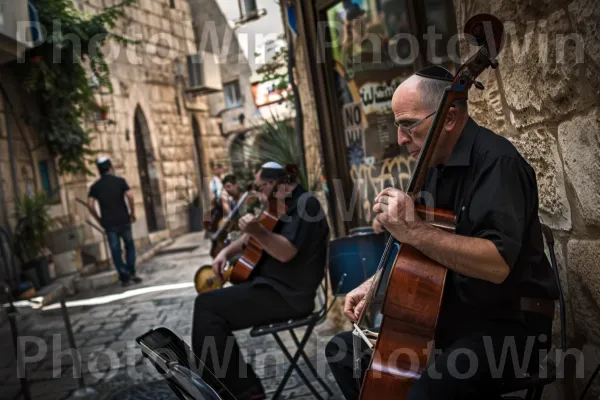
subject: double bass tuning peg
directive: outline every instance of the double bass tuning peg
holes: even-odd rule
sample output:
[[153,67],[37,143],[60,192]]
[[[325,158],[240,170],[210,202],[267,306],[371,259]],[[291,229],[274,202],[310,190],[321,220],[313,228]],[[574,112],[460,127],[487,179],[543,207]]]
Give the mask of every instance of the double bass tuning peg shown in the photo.
[[475,81],[474,84],[475,87],[480,90],[484,90],[484,86],[481,82],[477,81]]

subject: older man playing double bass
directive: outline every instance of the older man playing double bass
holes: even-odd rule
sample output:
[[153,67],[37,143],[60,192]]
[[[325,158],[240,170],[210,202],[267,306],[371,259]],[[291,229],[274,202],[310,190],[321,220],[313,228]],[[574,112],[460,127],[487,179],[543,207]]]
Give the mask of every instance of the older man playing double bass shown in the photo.
[[[466,101],[460,101],[452,106],[443,124],[443,131],[437,144],[434,163],[437,167],[430,169],[422,189],[434,203],[427,206],[450,210],[457,216],[456,235],[428,225],[412,213],[413,201],[404,192],[391,188],[384,189],[376,198],[373,209],[376,214],[375,231],[385,229],[401,243],[407,243],[448,269],[447,280],[437,327],[434,353],[438,355],[411,388],[407,399],[497,399],[502,379],[516,376],[513,366],[529,361],[529,367],[537,369],[538,349],[548,346],[553,312],[553,299],[557,298],[557,290],[549,263],[544,253],[540,221],[538,217],[538,197],[535,173],[511,143],[504,138],[479,125],[469,116]],[[441,96],[453,79],[451,72],[433,65],[417,73],[401,84],[394,93],[392,105],[399,143],[414,157],[418,156],[425,141]],[[352,333],[347,331],[335,337],[328,343],[326,351],[330,367],[346,399],[358,399],[360,389],[353,373]],[[365,296],[372,282],[368,281],[346,296],[345,315],[355,322],[365,306]],[[508,354],[504,368],[494,373],[503,352]],[[514,360],[504,345],[513,345],[519,360]],[[368,357],[362,357],[363,371],[367,365]],[[544,334],[546,341],[540,340],[539,334]]]

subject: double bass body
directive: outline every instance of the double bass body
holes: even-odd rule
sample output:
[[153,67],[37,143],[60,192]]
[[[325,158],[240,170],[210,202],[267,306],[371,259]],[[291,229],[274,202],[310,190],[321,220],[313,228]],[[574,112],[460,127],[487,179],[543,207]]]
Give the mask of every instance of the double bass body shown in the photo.
[[[447,269],[443,266],[427,257],[411,246],[402,244],[394,262],[389,278],[382,309],[383,316],[377,341],[374,348],[370,366],[365,375],[360,396],[360,400],[376,399],[404,398],[427,364],[429,357],[429,347],[434,338],[436,325],[442,298]],[[416,211],[432,224],[448,230],[453,230],[455,218],[453,214],[445,210],[432,210],[428,213],[418,207]]]

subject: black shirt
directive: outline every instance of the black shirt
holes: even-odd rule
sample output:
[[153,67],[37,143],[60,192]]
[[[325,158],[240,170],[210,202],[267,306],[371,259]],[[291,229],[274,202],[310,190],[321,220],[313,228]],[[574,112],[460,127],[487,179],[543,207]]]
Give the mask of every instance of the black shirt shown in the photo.
[[544,252],[543,238],[538,213],[538,194],[535,172],[509,140],[479,126],[470,117],[447,163],[429,170],[422,190],[430,193],[436,208],[452,210],[457,217],[456,234],[487,239],[492,241],[510,268],[510,273],[503,283],[497,284],[448,271],[446,284],[439,324],[455,324],[463,321],[494,318],[522,319],[520,308],[520,297],[558,298],[558,291],[549,262]]
[[293,308],[300,312],[310,313],[313,309],[316,291],[324,276],[329,238],[329,227],[324,212],[318,199],[298,185],[286,200],[286,212],[277,223],[273,231],[283,236],[297,248],[297,254],[288,263],[283,263],[272,257],[265,251],[253,273],[252,283],[257,284],[267,284],[276,289]]
[[105,229],[108,228],[130,224],[130,216],[125,201],[124,195],[130,189],[125,179],[109,174],[104,174],[101,178],[94,183],[90,188],[88,196],[97,200],[99,204],[101,214],[102,224]]

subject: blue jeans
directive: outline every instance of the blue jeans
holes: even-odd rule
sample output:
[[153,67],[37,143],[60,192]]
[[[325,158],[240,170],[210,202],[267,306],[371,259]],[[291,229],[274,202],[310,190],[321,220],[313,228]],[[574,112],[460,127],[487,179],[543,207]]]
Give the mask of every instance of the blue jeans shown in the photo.
[[[135,263],[136,259],[135,246],[132,234],[131,224],[110,227],[105,228],[108,237],[109,247],[110,247],[114,264],[119,275],[119,279],[123,282],[129,281],[131,276],[135,275]],[[126,257],[126,262],[124,263],[123,261],[121,245],[120,239],[122,239],[125,245]]]

